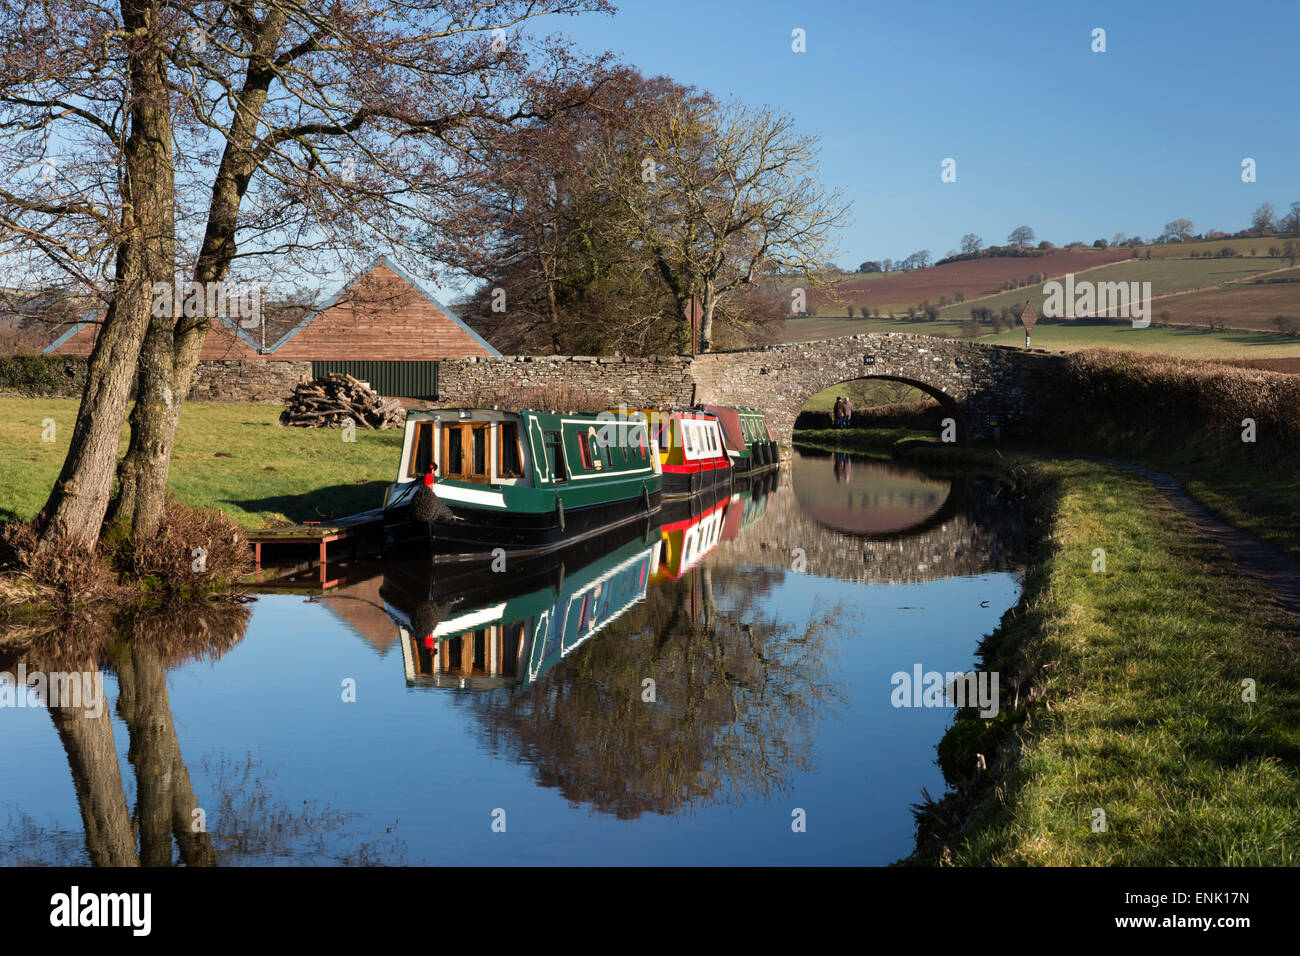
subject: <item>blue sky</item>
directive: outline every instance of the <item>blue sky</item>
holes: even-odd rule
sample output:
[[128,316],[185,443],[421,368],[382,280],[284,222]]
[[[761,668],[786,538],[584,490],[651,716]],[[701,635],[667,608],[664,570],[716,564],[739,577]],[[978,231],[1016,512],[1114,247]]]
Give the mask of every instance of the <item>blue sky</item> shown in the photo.
[[[823,184],[843,187],[854,208],[836,261],[851,269],[864,259],[900,258],[925,247],[941,258],[972,230],[992,244],[1023,222],[1054,243],[1112,237],[1117,231],[1152,238],[1173,218],[1188,217],[1198,230],[1244,228],[1257,205],[1271,201],[1280,212],[1300,197],[1300,2],[1273,2],[1097,2],[966,0],[962,2],[764,2],[758,0],[624,0],[615,17],[546,18],[537,32],[565,32],[586,51],[608,49],[648,74],[659,74],[755,105],[766,104],[794,115],[799,131],[821,138]],[[1257,160],[1257,182],[1241,182],[1241,161],[1247,156]],[[791,52],[791,30],[806,30],[807,53]],[[957,182],[940,182],[940,163],[955,158]],[[1106,29],[1106,53],[1092,53],[1092,29]]]

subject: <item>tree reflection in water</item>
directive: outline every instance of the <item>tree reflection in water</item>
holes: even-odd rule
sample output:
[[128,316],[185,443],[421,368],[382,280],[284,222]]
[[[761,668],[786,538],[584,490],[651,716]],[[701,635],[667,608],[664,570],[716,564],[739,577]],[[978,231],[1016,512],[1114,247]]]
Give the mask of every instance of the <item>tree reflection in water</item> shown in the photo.
[[[175,731],[166,678],[167,671],[197,660],[216,660],[242,640],[251,612],[238,602],[171,607],[104,620],[60,619],[21,648],[0,653],[0,669],[14,674],[21,664],[29,673],[117,674],[117,712],[129,736],[127,758],[134,774],[135,808],[129,809],[108,702],[92,717],[84,707],[46,706],[66,756],[78,800],[84,840],[65,827],[42,828],[27,814],[10,815],[0,835],[0,865],[69,865],[88,861],[98,866],[208,866],[263,862],[298,856],[306,847],[322,851],[327,835],[339,832],[349,817],[310,802],[292,810],[273,799],[267,782],[273,775],[250,757],[236,768],[227,760],[203,762],[211,800],[198,798]],[[399,847],[365,845],[340,851],[331,861],[345,863],[401,860]]]
[[[569,800],[627,820],[646,813],[675,814],[697,807],[768,797],[788,792],[794,774],[813,770],[812,743],[818,722],[832,711],[840,696],[829,678],[828,640],[842,609],[812,609],[802,630],[773,618],[761,598],[785,577],[782,569],[704,569],[650,587],[646,598],[595,639],[528,688],[456,695],[459,705],[471,708],[482,723],[491,748],[532,764],[540,785],[557,788]],[[654,702],[644,701],[645,679],[654,680]]]

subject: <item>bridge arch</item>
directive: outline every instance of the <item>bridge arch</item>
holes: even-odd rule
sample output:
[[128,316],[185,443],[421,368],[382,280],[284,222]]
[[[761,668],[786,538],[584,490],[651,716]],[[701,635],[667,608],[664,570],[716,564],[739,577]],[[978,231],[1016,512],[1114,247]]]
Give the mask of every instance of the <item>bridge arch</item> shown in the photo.
[[856,381],[889,381],[898,382],[913,387],[929,397],[935,399],[943,410],[944,417],[952,417],[956,423],[957,443],[964,443],[969,436],[966,414],[960,402],[935,385],[898,374],[866,374],[838,381],[831,381],[818,387],[803,389],[808,392],[800,408],[801,412],[811,398],[823,390],[849,384]]
[[697,356],[692,364],[696,401],[710,404],[751,405],[764,408],[778,441],[789,443],[795,420],[808,398],[825,388],[861,378],[882,378],[907,382],[937,399],[957,420],[959,441],[986,436],[991,428],[1032,411],[1025,399],[1049,380],[1032,377],[1050,371],[1042,360],[1056,358],[1045,353],[1028,353],[1019,349],[923,335],[889,333],[860,335]]

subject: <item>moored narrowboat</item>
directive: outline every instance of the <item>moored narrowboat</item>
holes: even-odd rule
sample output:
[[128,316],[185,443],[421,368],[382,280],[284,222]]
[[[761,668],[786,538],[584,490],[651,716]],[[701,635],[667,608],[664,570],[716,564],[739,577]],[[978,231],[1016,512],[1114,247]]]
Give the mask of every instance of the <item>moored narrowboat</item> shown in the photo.
[[771,471],[780,465],[779,448],[773,437],[762,410],[753,408],[708,405],[703,407],[715,415],[719,423],[728,455],[737,478],[747,478]]
[[386,546],[397,551],[407,546],[428,551],[436,561],[491,561],[500,548],[508,553],[541,554],[653,514],[660,508],[662,488],[659,459],[644,421],[618,421],[610,414],[453,408],[409,413],[397,479],[387,490],[383,508]]
[[637,409],[627,412],[629,420],[646,420],[659,453],[659,462],[663,480],[662,490],[664,500],[686,498],[723,489],[729,489],[732,477],[731,464],[717,416],[702,408],[680,410],[660,409]]

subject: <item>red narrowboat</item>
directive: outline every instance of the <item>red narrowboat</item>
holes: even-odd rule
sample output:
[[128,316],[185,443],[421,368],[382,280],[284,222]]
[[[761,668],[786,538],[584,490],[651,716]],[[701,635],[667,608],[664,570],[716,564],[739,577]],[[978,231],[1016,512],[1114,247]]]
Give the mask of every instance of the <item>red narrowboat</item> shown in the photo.
[[650,426],[650,433],[658,448],[662,477],[662,495],[664,499],[686,498],[703,493],[730,489],[732,465],[717,416],[711,411],[701,408],[679,410],[653,409],[635,409],[628,412],[630,416],[644,416]]

